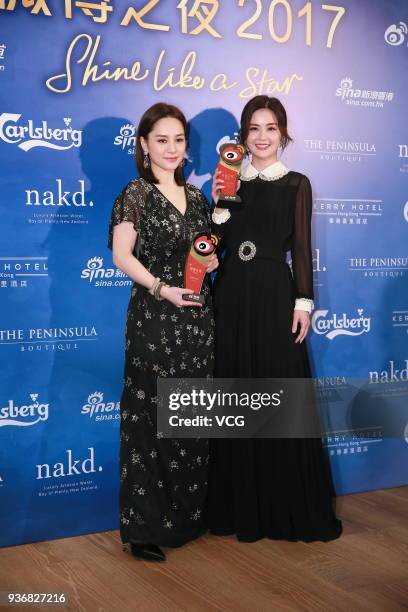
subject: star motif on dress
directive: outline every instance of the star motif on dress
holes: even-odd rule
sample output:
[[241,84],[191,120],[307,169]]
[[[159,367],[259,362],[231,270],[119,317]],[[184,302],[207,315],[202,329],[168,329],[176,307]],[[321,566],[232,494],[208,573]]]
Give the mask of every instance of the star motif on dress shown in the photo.
[[201,455],[200,457],[199,455],[196,459],[197,464],[201,465],[202,461]]
[[169,341],[168,340],[166,337],[162,337],[161,339],[161,343],[164,344],[165,344]]
[[170,316],[172,322],[177,322],[178,318],[174,313],[172,316],[171,314],[171,318]]
[[156,437],[159,439],[163,438],[164,436],[163,432],[157,432]]
[[186,455],[186,451],[183,447],[183,449],[180,449],[180,454],[181,456],[185,456]]
[[199,518],[201,514],[201,510],[197,509],[194,513],[191,513],[191,519],[195,520],[199,520],[197,519]]
[[171,376],[175,374],[176,371],[174,367],[171,367],[169,371],[169,372]]
[[176,338],[176,343],[177,345],[181,345],[182,343],[181,339],[180,338]]
[[127,376],[126,379],[125,384],[128,388],[129,387],[132,385],[132,380],[130,376]]
[[160,315],[160,319],[163,320],[165,320],[167,317],[167,315],[163,313]]
[[156,346],[152,343],[148,343],[147,346],[150,350],[154,351],[156,348]]
[[139,420],[139,416],[135,414],[133,414],[131,419],[132,421],[137,422]]
[[137,326],[140,327],[142,326],[142,323],[139,319],[137,322]]
[[178,467],[178,462],[174,460],[173,459],[170,463],[170,469],[178,469],[179,465]]
[[186,369],[187,365],[186,367],[186,364],[183,362],[180,363],[180,367],[182,370]]
[[140,389],[139,389],[136,394],[136,395],[139,399],[143,399],[145,398],[145,394],[144,390]]
[[173,527],[173,523],[169,520],[168,521],[167,516],[164,520],[163,525],[166,528],[171,528]]
[[159,364],[153,364],[152,369],[153,371],[158,372],[160,367]]
[[150,311],[148,310],[146,310],[144,314],[145,314],[145,318],[147,318],[151,319],[152,317],[152,315]]
[[163,481],[161,480],[159,480],[157,484],[157,485],[159,488],[163,488],[164,484],[163,486]]
[[157,451],[154,449],[153,449],[150,454],[150,455],[152,458],[156,458],[157,456]]
[[171,271],[171,266],[166,266],[168,265],[164,266],[164,272],[167,273]]
[[165,350],[166,354],[171,354],[172,352],[171,348],[170,347],[166,347]]
[[192,326],[191,324],[187,324],[186,328],[188,329],[186,330],[191,330]]
[[145,489],[141,488],[139,488],[138,493],[140,495],[145,495],[146,491]]

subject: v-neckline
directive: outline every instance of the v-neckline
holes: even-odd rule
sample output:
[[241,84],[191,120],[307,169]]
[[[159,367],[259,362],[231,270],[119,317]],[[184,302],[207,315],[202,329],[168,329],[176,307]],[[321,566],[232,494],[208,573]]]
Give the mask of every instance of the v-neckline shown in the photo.
[[186,200],[186,207],[184,213],[181,212],[161,191],[157,186],[155,183],[150,183],[154,188],[179,214],[182,218],[185,218],[189,204],[188,195],[187,191],[186,184],[183,185],[184,192]]

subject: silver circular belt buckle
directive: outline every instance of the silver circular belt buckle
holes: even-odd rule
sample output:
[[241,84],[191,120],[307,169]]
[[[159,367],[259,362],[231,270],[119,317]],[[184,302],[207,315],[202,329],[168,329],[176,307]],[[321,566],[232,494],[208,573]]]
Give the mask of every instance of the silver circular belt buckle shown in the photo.
[[245,261],[249,261],[250,260],[255,256],[256,252],[256,247],[254,243],[250,241],[246,241],[240,244],[238,251],[238,254],[241,260]]

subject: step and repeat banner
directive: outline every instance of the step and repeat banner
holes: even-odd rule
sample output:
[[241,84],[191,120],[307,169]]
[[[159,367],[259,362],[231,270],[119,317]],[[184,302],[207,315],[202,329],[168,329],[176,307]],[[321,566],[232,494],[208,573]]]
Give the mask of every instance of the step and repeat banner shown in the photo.
[[[113,265],[106,239],[112,200],[136,173],[134,164],[135,128],[143,111],[158,100],[180,105],[190,122],[188,178],[208,195],[220,145],[237,133],[240,113],[247,100],[259,93],[279,97],[288,110],[290,135],[295,139],[281,159],[290,167],[310,176],[314,192],[313,238],[316,303],[309,342],[317,387],[330,404],[326,445],[338,494],[407,484],[408,435],[406,414],[394,410],[392,398],[404,396],[408,378],[408,130],[406,116],[408,96],[408,6],[405,0],[327,0],[174,0],[0,0],[0,142],[1,178],[0,319],[0,546],[118,528],[119,405],[124,360],[124,326],[131,281]],[[349,402],[340,401],[349,376],[363,382]],[[390,419],[396,419],[399,435],[386,435]]]

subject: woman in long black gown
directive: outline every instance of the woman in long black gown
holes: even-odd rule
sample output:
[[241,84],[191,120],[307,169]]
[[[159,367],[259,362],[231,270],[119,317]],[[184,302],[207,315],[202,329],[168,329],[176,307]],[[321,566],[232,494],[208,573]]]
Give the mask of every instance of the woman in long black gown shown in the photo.
[[[207,299],[204,307],[184,300],[182,295],[191,291],[183,288],[185,260],[195,234],[210,231],[210,216],[208,204],[198,188],[185,183],[182,169],[186,148],[186,119],[175,106],[158,103],[146,111],[139,124],[136,157],[141,178],[130,182],[119,195],[113,206],[109,235],[109,246],[113,248],[113,262],[135,281],[127,313],[124,387],[121,398],[120,449],[120,533],[123,544],[130,542],[134,556],[152,560],[164,560],[165,556],[160,546],[177,547],[207,531],[206,510],[208,457],[208,439],[165,439],[156,427],[157,377],[204,377],[212,375],[214,330],[208,279],[204,284],[202,292]],[[209,273],[218,266],[215,255],[207,267]]]
[[[309,326],[309,314],[313,305],[312,263],[310,229],[312,206],[311,186],[306,176],[290,170],[277,159],[278,147],[284,148],[291,139],[288,134],[286,112],[279,100],[265,96],[258,96],[247,103],[241,118],[241,139],[252,156],[251,162],[242,173],[239,194],[243,202],[231,211],[216,207],[213,214],[214,232],[221,235],[225,256],[218,271],[214,288],[214,310],[216,325],[216,348],[215,373],[217,377],[264,378],[311,377],[306,347],[304,342]],[[311,541],[335,539],[341,534],[342,527],[332,508],[333,487],[327,459],[320,439],[276,439],[213,439],[210,443],[209,520],[210,532],[217,535],[235,534],[239,540],[249,542],[264,538]],[[222,181],[215,176],[213,198],[217,201]],[[286,252],[291,250],[293,277],[286,261]]]

